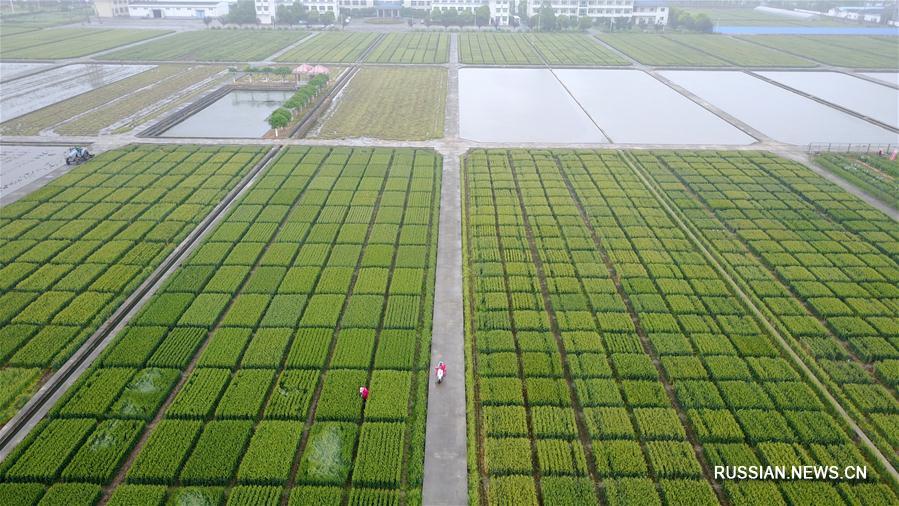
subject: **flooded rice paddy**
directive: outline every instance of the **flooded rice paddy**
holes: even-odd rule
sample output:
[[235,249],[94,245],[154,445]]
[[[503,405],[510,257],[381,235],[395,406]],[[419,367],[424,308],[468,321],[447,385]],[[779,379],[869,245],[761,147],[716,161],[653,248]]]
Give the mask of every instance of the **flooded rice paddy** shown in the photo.
[[261,138],[269,129],[267,117],[293,94],[289,91],[279,91],[269,90],[263,91],[237,90],[229,93],[213,103],[162,133],[161,137]]
[[873,78],[886,83],[891,84],[895,86],[899,86],[899,73],[895,72],[866,72],[862,74],[868,77]]
[[759,72],[759,74],[792,88],[865,115],[895,127],[899,127],[899,94],[896,90],[838,72],[797,72],[773,71],[771,72]]
[[4,81],[16,78],[39,69],[48,67],[54,64],[49,63],[27,63],[5,62],[0,62],[0,80]]
[[899,135],[865,121],[789,91],[742,72],[736,71],[663,71],[662,75],[724,111],[778,141],[800,145],[819,142],[862,143],[897,143]]
[[598,70],[565,69],[554,71],[567,88],[612,141],[618,143],[703,144],[751,144],[754,139],[646,73],[634,70]]
[[[899,135],[862,119],[740,71],[665,71],[659,73],[708,105],[712,111],[640,70],[556,69],[501,69],[463,68],[459,73],[460,129],[462,138],[483,142],[558,143],[603,143],[681,145],[717,144],[722,145],[747,145],[756,142],[753,138],[713,112],[720,110],[777,141],[800,145],[816,142],[897,143]],[[778,71],[759,74],[792,88],[893,126],[899,126],[899,90],[837,72],[796,72]]]
[[486,142],[559,143],[599,143],[607,141],[587,115],[559,83],[550,71],[541,69],[465,69],[459,70],[460,122],[461,137],[471,140]]
[[0,96],[0,120],[5,121],[69,98],[101,87],[153,68],[151,65],[73,64],[28,76],[3,84]]

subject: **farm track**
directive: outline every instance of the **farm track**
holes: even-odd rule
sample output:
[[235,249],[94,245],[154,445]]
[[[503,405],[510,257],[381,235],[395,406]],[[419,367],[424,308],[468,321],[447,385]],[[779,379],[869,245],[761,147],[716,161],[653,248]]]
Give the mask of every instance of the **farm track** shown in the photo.
[[834,410],[849,427],[856,437],[887,471],[894,484],[899,484],[899,475],[893,465],[829,391],[770,321],[730,275],[715,255],[708,250],[703,242],[682,219],[656,187],[650,182],[648,178],[627,155],[622,155],[628,166],[662,206],[665,211],[726,282],[737,296],[751,312],[753,316],[777,342],[781,348],[790,358],[810,383],[819,391]]
[[278,151],[276,147],[263,157],[254,167],[193,230],[152,273],[78,349],[46,382],[28,402],[0,430],[0,460],[6,457],[36,424],[40,422],[53,406],[91,365],[125,325],[147,302],[208,234],[223,218],[243,193],[249,189]]
[[462,244],[462,235],[460,179],[460,158],[457,153],[444,154],[439,214],[434,314],[430,355],[433,362],[442,360],[460,372],[440,388],[429,380],[424,467],[423,504],[468,504],[466,444],[466,377],[465,373]]

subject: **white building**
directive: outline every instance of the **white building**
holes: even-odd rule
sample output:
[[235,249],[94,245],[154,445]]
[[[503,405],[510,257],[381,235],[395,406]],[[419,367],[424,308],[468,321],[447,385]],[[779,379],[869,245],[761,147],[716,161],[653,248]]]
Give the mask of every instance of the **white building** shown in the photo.
[[94,5],[95,11],[98,17],[108,18],[115,17],[126,17],[129,15],[128,10],[128,0],[95,0]]
[[[454,9],[460,12],[467,11],[473,13],[481,6],[489,7],[491,20],[498,25],[508,25],[518,13],[517,5],[519,0],[300,0],[308,9],[323,12],[334,12],[336,18],[338,15],[351,16],[354,9],[375,9],[379,17],[398,17],[402,8],[424,10],[429,11],[434,9],[447,10]],[[668,21],[669,9],[665,0],[551,0],[551,4],[557,16],[565,15],[573,18],[588,17],[594,19],[611,19],[632,20],[636,24],[666,25]],[[272,24],[278,5],[291,4],[295,0],[255,0],[257,16],[262,23]],[[541,6],[541,0],[528,0],[528,11],[530,16],[537,15]]]
[[227,15],[229,11],[229,6],[236,0],[130,0],[128,4],[128,16],[136,18],[178,18],[182,19],[191,18],[216,18]]

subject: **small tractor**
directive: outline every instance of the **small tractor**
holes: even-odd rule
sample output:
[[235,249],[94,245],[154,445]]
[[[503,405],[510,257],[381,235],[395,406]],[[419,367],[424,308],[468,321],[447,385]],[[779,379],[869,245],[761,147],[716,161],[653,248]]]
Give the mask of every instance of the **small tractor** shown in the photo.
[[89,152],[86,148],[79,146],[74,147],[70,148],[66,156],[66,165],[77,165],[87,161],[91,159],[94,155]]

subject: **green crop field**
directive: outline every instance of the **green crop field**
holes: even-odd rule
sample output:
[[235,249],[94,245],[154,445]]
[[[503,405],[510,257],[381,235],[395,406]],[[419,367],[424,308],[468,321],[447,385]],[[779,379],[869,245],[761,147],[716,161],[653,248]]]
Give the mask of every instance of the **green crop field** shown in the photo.
[[899,60],[895,57],[899,51],[899,41],[857,36],[806,36],[784,35],[759,35],[740,37],[745,40],[791,53],[812,60],[831,65],[863,69],[899,69]]
[[614,66],[628,65],[629,62],[600,44],[594,39],[583,34],[559,33],[528,33],[527,38],[536,48],[547,62],[552,65],[591,65]]
[[748,8],[697,8],[692,7],[683,9],[690,14],[705,14],[712,20],[715,25],[730,26],[847,26],[851,26],[852,22],[824,18],[804,19],[798,19],[794,17],[784,16]]
[[325,120],[317,135],[326,138],[345,138],[364,137],[401,140],[420,140],[443,137],[444,127],[447,72],[444,68],[369,67],[362,69],[354,76]]
[[29,396],[40,373],[59,367],[172,250],[259,159],[262,149],[176,146],[144,147],[113,150],[53,181],[45,187],[0,210],[0,264],[0,322],[2,329],[0,356],[0,406],[2,422],[9,418],[12,410]]
[[737,66],[758,67],[811,67],[818,66],[815,62],[794,56],[790,54],[747,42],[736,38],[719,35],[695,34],[674,34],[664,36],[671,40],[702,51]]
[[[140,92],[127,95],[121,99],[105,105],[101,105],[71,121],[53,129],[58,133],[68,135],[96,135],[105,128],[133,115],[138,115],[147,109],[170,99],[172,95],[180,92],[225,70],[222,66],[199,65],[191,67],[184,67],[181,72],[167,79],[161,80],[146,88],[142,88]],[[76,97],[75,102],[80,102],[82,98]]]
[[356,62],[378,37],[378,33],[346,32],[325,32],[318,34],[278,57],[277,61],[297,63],[349,63]]
[[505,33],[479,32],[477,33],[462,33],[458,35],[459,53],[460,61],[466,64],[489,65],[537,65],[542,64],[542,60],[534,47],[529,43],[527,38],[521,34]]
[[119,46],[132,43],[165,34],[171,32],[160,30],[103,30],[74,28],[65,29],[42,30],[4,36],[0,48],[0,57],[14,59],[59,59],[83,56]]
[[[111,504],[160,503],[167,497],[172,504],[219,504],[227,494],[229,504],[277,504],[283,496],[291,504],[395,504],[420,501],[436,241],[436,223],[441,159],[431,150],[352,148],[294,147],[285,150],[187,261],[177,271],[50,414],[0,467],[2,499],[42,496],[45,502],[60,496],[92,502],[116,478],[124,480],[111,493]],[[364,407],[357,392],[360,385],[369,385],[372,394]],[[172,170],[186,170],[185,164],[172,164]]]
[[422,33],[389,33],[367,58],[366,62],[383,63],[444,63],[448,62],[449,44],[449,35],[438,33]]
[[[899,270],[886,245],[898,245],[895,224],[798,165],[762,153],[626,153],[597,151],[477,150],[468,153],[464,166],[465,282],[470,493],[473,501],[502,504],[712,504],[724,499],[736,505],[810,502],[886,504],[899,500],[876,466],[783,348],[685,231],[696,230],[706,239],[700,243],[728,265],[724,272],[749,280],[759,296],[780,311],[770,320],[796,325],[797,333],[785,332],[790,346],[864,426],[884,453],[895,461],[897,404],[895,393],[895,306]],[[718,496],[711,485],[711,465],[829,462],[839,466],[864,465],[870,470],[866,483],[725,481]],[[804,289],[827,289],[823,281],[815,282],[812,269],[828,277],[833,289],[841,288],[854,316],[827,316],[837,330],[816,325],[815,301],[784,286],[791,282]],[[771,248],[777,238],[794,253],[780,252],[786,267],[766,265],[740,249],[748,244]],[[840,265],[825,266],[806,246],[833,253]],[[870,218],[868,226],[854,219],[859,212]],[[860,348],[878,352],[864,357],[854,354]],[[796,188],[821,201],[808,202]],[[803,271],[806,278],[779,279]],[[827,251],[843,244],[856,250]],[[879,264],[878,273],[861,265]],[[684,191],[684,180],[698,192]],[[674,217],[691,224],[680,228]],[[873,363],[876,373],[861,367]]]
[[[18,6],[14,12],[4,10],[0,15],[0,21],[4,35],[18,29],[26,29],[30,30],[60,25],[76,23],[84,20],[89,16],[94,16],[95,12],[91,7],[60,10],[22,11]],[[30,8],[41,4],[30,4]]]
[[597,36],[602,41],[621,51],[642,64],[660,66],[692,66],[703,67],[726,66],[730,65],[727,61],[710,55],[694,48],[680,44],[659,34],[631,33],[605,33]]
[[129,77],[9,120],[0,124],[0,135],[37,135],[43,130],[85,113],[93,119],[82,126],[73,126],[69,128],[90,129],[101,128],[103,123],[111,119],[115,120],[123,118],[127,114],[125,109],[120,110],[112,104],[114,100],[125,98],[129,102],[142,100],[140,96],[134,93],[148,87],[155,89],[166,89],[170,79],[181,79],[180,75],[186,72],[188,67],[184,65],[169,64],[157,66]]
[[235,30],[202,30],[177,33],[169,37],[103,55],[101,59],[112,60],[164,61],[256,61],[263,60],[283,48],[305,37],[308,33],[300,31],[260,30],[255,31]]
[[827,153],[816,156],[816,162],[874,196],[898,209],[899,209],[899,162],[890,160],[876,155],[862,155]]

